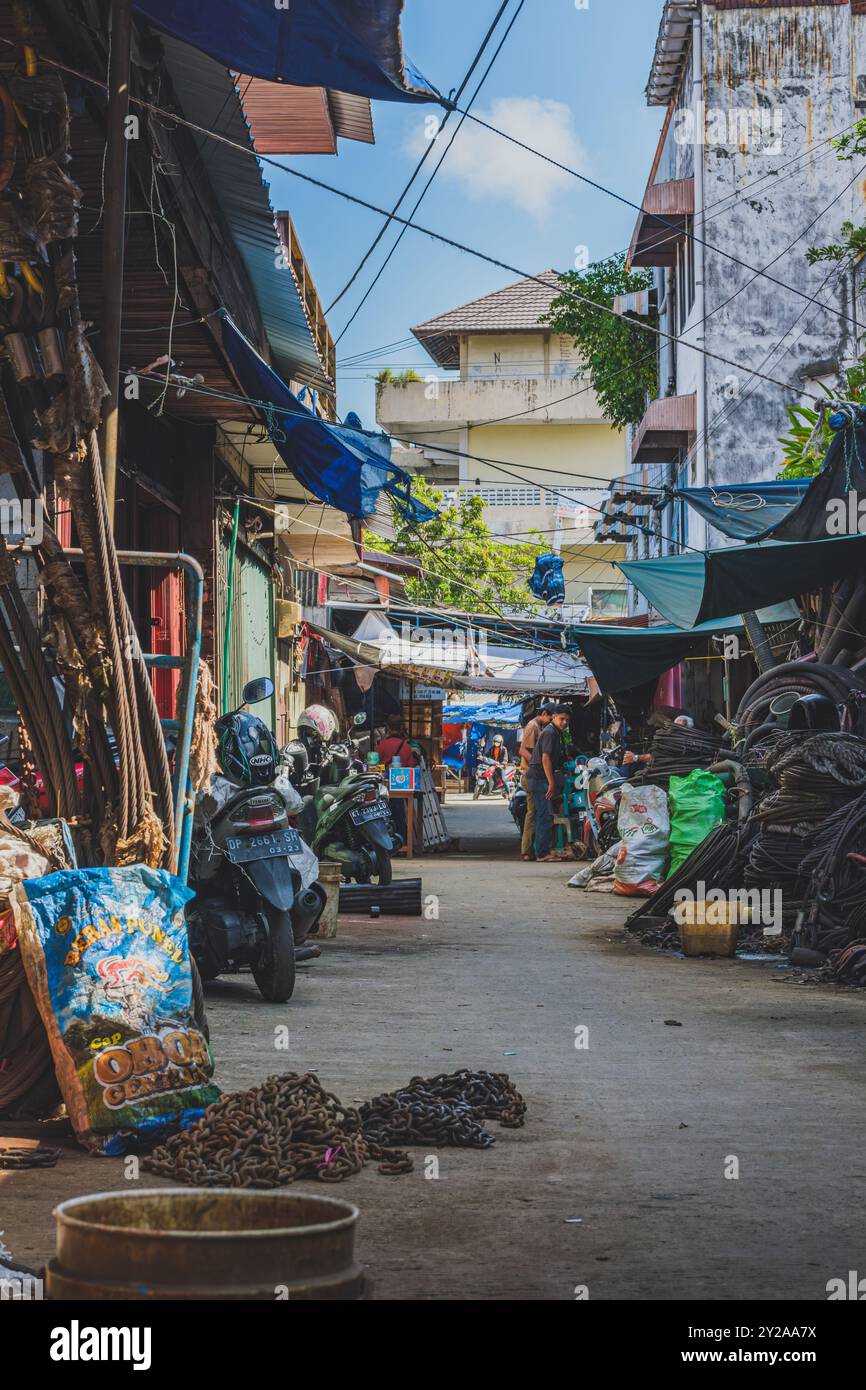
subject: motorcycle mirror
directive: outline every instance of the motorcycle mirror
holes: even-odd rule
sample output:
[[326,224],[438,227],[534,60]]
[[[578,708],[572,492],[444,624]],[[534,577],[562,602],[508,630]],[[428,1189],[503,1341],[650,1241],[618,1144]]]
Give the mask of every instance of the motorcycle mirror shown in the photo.
[[254,704],[269,699],[274,693],[275,687],[273,681],[267,676],[249,681],[243,688],[243,701],[245,705]]

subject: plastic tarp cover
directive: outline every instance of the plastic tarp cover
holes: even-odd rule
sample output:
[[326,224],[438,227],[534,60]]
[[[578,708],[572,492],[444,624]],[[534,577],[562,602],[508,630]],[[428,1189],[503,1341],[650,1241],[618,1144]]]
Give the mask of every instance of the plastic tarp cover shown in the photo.
[[354,518],[364,518],[374,513],[380,492],[385,491],[394,499],[402,513],[418,523],[429,519],[435,514],[411,497],[411,476],[391,463],[391,442],[385,434],[329,424],[304,406],[230,319],[225,310],[219,311],[224,349],[243,390],[253,403],[267,403],[258,407],[264,416],[276,451],[299,482],[314,496]]
[[280,6],[270,0],[186,0],[134,0],[135,13],[156,28],[203,51],[233,70],[251,76],[303,86],[322,87],[375,99],[402,102],[441,101],[441,97],[403,54],[400,28],[403,0],[292,0]]
[[700,487],[675,489],[674,496],[685,501],[717,530],[731,538],[741,540],[754,540],[766,536],[789,519],[802,500],[809,486],[808,479],[748,484],[736,484],[725,487]]
[[563,603],[565,596],[565,587],[563,573],[563,560],[554,553],[540,554],[536,559],[534,571],[529,581],[529,588],[533,595],[550,605]]
[[[602,693],[609,694],[636,688],[658,677],[701,649],[712,637],[744,632],[744,624],[739,614],[701,624],[689,631],[670,625],[640,628],[606,626],[599,624],[587,624],[570,627],[567,632],[568,643],[579,648],[592,671]],[[757,613],[763,623],[796,622],[800,617],[795,603],[787,602]]]
[[615,562],[624,575],[668,621],[683,629],[692,629],[700,624],[725,615],[753,611],[818,590],[866,565],[866,536],[854,535],[793,543],[769,541],[751,545],[644,560]]

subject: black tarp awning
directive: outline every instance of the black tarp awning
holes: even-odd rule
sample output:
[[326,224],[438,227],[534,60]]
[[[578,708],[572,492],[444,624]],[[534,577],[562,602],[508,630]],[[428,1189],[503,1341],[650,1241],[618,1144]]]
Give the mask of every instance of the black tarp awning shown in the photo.
[[[635,688],[657,678],[688,657],[701,651],[712,637],[744,632],[743,620],[738,615],[705,623],[686,631],[671,625],[637,628],[586,624],[570,627],[566,633],[568,642],[578,646],[603,693],[610,694]],[[758,616],[766,624],[785,622],[799,623],[799,612],[792,602],[761,611]]]

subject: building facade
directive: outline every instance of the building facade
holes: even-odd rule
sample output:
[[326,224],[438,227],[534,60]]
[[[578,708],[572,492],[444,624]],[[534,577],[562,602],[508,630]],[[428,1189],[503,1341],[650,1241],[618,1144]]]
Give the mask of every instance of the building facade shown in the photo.
[[[740,0],[665,0],[646,94],[649,105],[665,110],[662,131],[630,247],[630,265],[653,269],[662,336],[657,339],[659,390],[629,438],[629,472],[617,488],[631,497],[666,486],[715,486],[773,479],[784,465],[780,440],[789,430],[787,407],[815,403],[823,384],[835,386],[862,351],[862,311],[849,261],[808,263],[807,250],[838,241],[843,222],[863,223],[866,188],[860,163],[840,160],[830,140],[849,129],[866,112],[866,5],[863,0],[751,3]],[[669,552],[684,544],[701,548],[724,544],[721,534],[675,504],[656,512],[635,502],[629,517],[639,523],[628,546],[633,557]]]
[[377,421],[410,451],[411,469],[444,491],[449,501],[459,494],[478,493],[488,506],[484,516],[491,530],[504,541],[525,539],[536,529],[564,559],[567,609],[591,606],[615,613],[625,591],[610,561],[619,553],[611,542],[595,540],[594,523],[609,480],[623,472],[625,437],[606,422],[572,338],[551,332],[541,321],[560,291],[558,274],[548,270],[455,309],[411,330],[442,374],[433,371],[422,381],[382,382],[377,389]]

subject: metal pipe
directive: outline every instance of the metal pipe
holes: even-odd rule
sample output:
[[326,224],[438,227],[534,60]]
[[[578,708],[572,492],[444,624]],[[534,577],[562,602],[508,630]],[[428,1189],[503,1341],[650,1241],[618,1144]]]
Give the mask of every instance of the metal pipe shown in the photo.
[[[116,553],[121,564],[136,567],[182,568],[186,573],[188,586],[186,610],[186,653],[184,659],[155,657],[148,664],[159,667],[186,665],[184,709],[179,724],[180,739],[175,751],[175,764],[172,782],[175,814],[175,840],[170,868],[185,882],[187,875],[195,795],[189,786],[189,765],[198,677],[203,612],[204,574],[199,561],[184,552],[174,553],[120,550]],[[68,548],[63,552],[67,559],[76,560],[83,557],[81,548]],[[37,547],[27,543],[20,548],[29,554]],[[173,725],[176,721],[164,721],[162,726]]]
[[221,714],[228,712],[228,665],[229,661],[234,571],[239,522],[240,502],[239,497],[235,502],[233,517],[228,566],[224,641],[223,646],[223,663],[221,677]]
[[118,459],[122,310],[127,174],[127,136],[126,123],[129,111],[130,60],[132,23],[132,0],[111,0],[111,15],[104,214],[103,257],[103,332],[102,363],[109,392],[103,413],[102,442],[103,473],[110,523],[114,527]]
[[754,610],[742,614],[743,623],[751,643],[758,668],[762,674],[774,668],[777,664],[764,627]]

